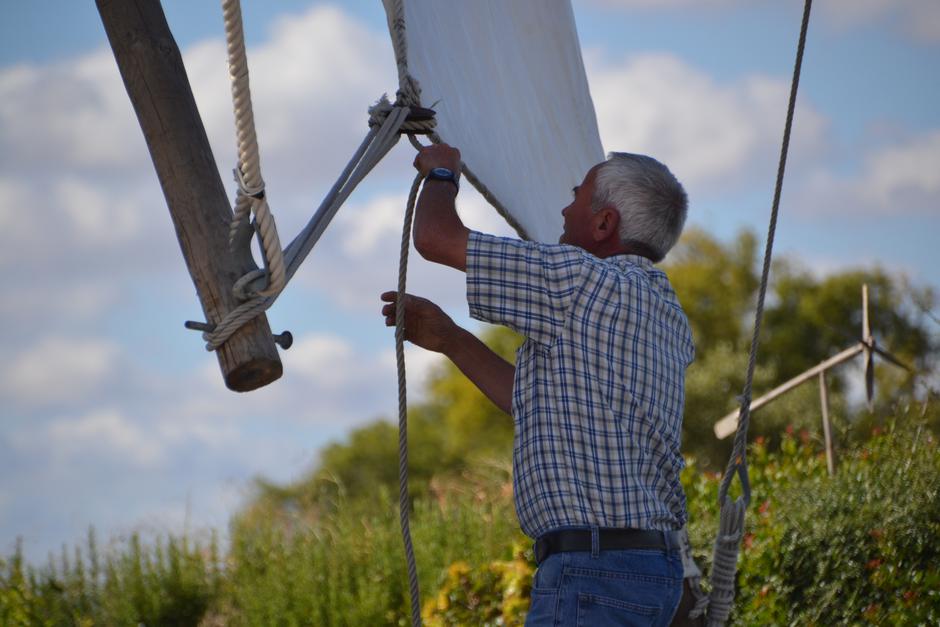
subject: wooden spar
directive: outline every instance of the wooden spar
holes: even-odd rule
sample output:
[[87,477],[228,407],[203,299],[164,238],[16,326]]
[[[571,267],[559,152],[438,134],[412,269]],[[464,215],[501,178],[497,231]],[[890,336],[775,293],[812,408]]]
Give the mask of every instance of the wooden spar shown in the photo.
[[[766,394],[752,401],[750,408],[752,412],[824,371],[851,359],[865,350],[865,344],[860,343],[848,348],[779,386]],[[739,409],[721,418],[714,426],[714,431],[718,439],[722,439],[736,432]]]
[[[247,248],[237,256],[229,252],[228,236],[232,213],[192,92],[178,48],[169,29],[159,0],[95,0],[122,77],[148,146],[169,209],[184,258],[208,322],[214,325],[239,304],[231,290],[235,281],[256,266]],[[282,375],[282,367],[266,317],[262,314],[246,324],[216,351],[226,385],[234,391],[250,391],[272,382]]]

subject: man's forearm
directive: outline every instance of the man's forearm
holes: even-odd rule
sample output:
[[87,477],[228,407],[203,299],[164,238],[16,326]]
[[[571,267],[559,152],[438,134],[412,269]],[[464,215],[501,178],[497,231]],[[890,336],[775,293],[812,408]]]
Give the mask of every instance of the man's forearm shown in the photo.
[[515,367],[494,352],[473,334],[459,327],[453,338],[449,343],[444,353],[495,405],[507,414],[511,414],[511,402]]
[[466,249],[469,231],[463,224],[456,211],[455,203],[456,189],[449,181],[426,180],[417,202],[414,219],[414,239],[415,247],[422,256],[431,261],[444,264],[460,270],[466,270]]

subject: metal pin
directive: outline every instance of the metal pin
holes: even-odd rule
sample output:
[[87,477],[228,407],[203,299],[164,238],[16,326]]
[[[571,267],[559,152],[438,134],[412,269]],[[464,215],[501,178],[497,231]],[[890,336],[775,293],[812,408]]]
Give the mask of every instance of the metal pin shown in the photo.
[[207,323],[194,321],[186,321],[184,324],[185,328],[192,330],[196,330],[210,333],[214,330],[215,326]]
[[[280,346],[282,350],[287,350],[293,345],[293,337],[291,333],[286,330],[280,334],[273,335],[274,341]],[[194,321],[186,321],[184,324],[185,328],[193,330],[201,331],[210,333],[214,331],[215,326],[207,323]]]
[[283,333],[279,334],[273,335],[274,341],[280,346],[282,350],[288,350],[292,345],[293,341],[293,337],[290,332],[285,330]]

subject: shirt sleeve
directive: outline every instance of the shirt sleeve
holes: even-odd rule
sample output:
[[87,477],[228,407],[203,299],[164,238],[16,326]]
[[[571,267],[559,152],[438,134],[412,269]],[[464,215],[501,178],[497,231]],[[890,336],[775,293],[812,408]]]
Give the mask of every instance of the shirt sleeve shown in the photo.
[[473,318],[487,322],[504,325],[539,343],[549,344],[563,327],[574,295],[577,290],[585,253],[574,246],[541,244],[471,232],[467,248],[467,297],[470,314]]

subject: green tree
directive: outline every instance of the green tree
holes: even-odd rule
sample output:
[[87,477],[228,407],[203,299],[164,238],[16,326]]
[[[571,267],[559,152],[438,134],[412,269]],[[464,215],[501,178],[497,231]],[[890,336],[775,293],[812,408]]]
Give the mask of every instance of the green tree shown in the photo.
[[[845,271],[821,277],[802,268],[795,260],[785,259],[775,264],[764,320],[762,338],[753,390],[754,398],[860,339],[862,283],[870,285],[873,331],[881,344],[913,365],[921,381],[934,372],[938,341],[929,312],[935,301],[933,292],[909,287],[904,281],[877,269]],[[718,441],[713,435],[713,423],[736,408],[744,383],[759,273],[758,240],[751,232],[743,231],[726,244],[699,229],[689,229],[664,267],[689,318],[698,354],[688,371],[682,448],[706,469],[721,469],[730,450],[730,440]],[[509,416],[498,409],[450,363],[444,363],[431,377],[425,402],[411,406],[409,416],[410,472],[413,495],[425,495],[432,477],[458,473],[494,459],[505,468],[511,453],[513,424]],[[272,509],[291,510],[327,507],[339,497],[355,498],[397,486],[397,427],[388,421],[379,421],[353,431],[345,441],[331,444],[322,451],[318,467],[302,480],[284,487],[260,480],[256,504],[266,517]],[[751,436],[765,436],[772,448],[788,426],[818,438],[820,413],[818,389],[810,383],[753,414]],[[844,376],[858,376],[857,370],[845,369],[831,374],[830,409],[844,441],[858,419],[845,398]],[[522,338],[503,327],[486,327],[481,337],[498,353],[511,362]],[[915,378],[878,366],[882,404],[895,397],[899,383],[911,387]]]
[[[765,310],[753,390],[754,398],[858,341],[861,336],[861,285],[869,284],[872,330],[879,344],[914,366],[911,374],[878,365],[877,372],[880,403],[889,404],[900,388],[910,392],[916,381],[927,381],[936,368],[938,341],[930,312],[936,298],[931,290],[911,287],[903,277],[894,277],[880,269],[844,271],[821,277],[803,268],[795,259],[781,259],[774,264]],[[691,229],[684,236],[665,268],[688,316],[697,348],[697,358],[687,372],[686,408],[684,424],[684,451],[700,459],[705,467],[720,468],[729,453],[731,443],[715,441],[711,428],[716,420],[735,409],[744,384],[759,278],[759,260],[756,255],[756,238],[746,231],[725,245],[703,231]],[[787,426],[819,432],[820,416],[818,390],[810,383],[754,413],[749,432],[776,440]],[[845,368],[830,373],[830,409],[845,438],[857,420],[844,396],[846,376],[860,376],[857,369]]]

